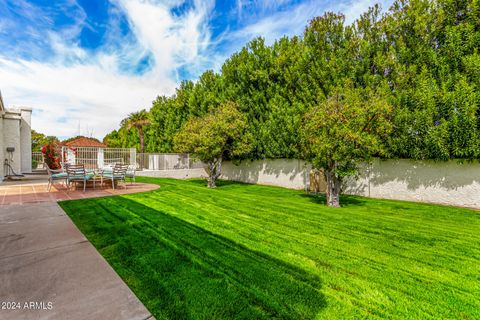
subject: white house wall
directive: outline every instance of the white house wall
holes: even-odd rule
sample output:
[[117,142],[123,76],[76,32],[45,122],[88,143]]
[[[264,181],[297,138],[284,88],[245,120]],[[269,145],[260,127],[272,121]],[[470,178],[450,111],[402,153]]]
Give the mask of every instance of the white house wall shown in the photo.
[[25,108],[20,109],[9,109],[1,111],[0,118],[0,180],[2,180],[6,173],[4,166],[4,162],[6,158],[10,159],[10,154],[6,152],[6,148],[12,147],[15,148],[11,165],[15,173],[28,173],[32,171],[31,164],[32,160],[31,137],[31,109]]
[[[11,163],[12,169],[17,173],[21,173],[21,156],[20,133],[20,117],[13,114],[7,112],[3,120],[3,128],[4,146],[5,158],[10,159],[10,154],[6,152],[6,148],[12,147],[16,149],[13,153],[13,163]],[[7,172],[4,173],[7,174]]]
[[0,180],[1,182],[5,174],[4,171],[4,167],[5,153],[4,155],[5,148],[4,144],[3,123],[2,112],[0,109]]
[[31,129],[31,116],[32,110],[24,108],[20,110],[21,115],[20,130],[20,148],[19,152],[21,153],[21,173],[28,173],[32,172],[32,152]]

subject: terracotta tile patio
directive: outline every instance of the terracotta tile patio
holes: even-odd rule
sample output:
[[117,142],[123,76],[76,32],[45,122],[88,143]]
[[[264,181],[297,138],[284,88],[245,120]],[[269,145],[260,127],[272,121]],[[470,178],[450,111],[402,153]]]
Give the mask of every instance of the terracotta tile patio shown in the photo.
[[54,202],[65,200],[69,200],[89,198],[128,194],[154,190],[159,188],[159,185],[140,183],[135,183],[131,184],[127,182],[125,190],[123,182],[114,190],[107,184],[102,187],[97,185],[95,189],[90,185],[87,186],[87,190],[83,193],[83,187],[78,186],[78,190],[72,190],[67,191],[66,187],[60,183],[56,183],[48,192],[46,179],[39,178],[35,178],[30,180],[4,182],[0,184],[0,205],[24,204],[31,203]]

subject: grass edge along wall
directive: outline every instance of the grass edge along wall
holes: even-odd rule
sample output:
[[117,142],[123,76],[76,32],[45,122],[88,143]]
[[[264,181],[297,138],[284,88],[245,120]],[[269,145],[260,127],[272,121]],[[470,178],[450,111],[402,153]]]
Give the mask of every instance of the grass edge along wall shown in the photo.
[[[359,173],[358,179],[349,179],[346,183],[345,193],[379,198],[426,202],[468,207],[480,208],[480,163],[453,160],[447,161],[440,161],[397,159],[382,160],[374,159],[371,164],[362,166]],[[222,169],[222,178],[228,180],[279,186],[295,189],[304,189],[308,181],[308,167],[303,160],[287,159],[267,159],[265,160],[243,161],[237,165],[231,162],[225,162]]]

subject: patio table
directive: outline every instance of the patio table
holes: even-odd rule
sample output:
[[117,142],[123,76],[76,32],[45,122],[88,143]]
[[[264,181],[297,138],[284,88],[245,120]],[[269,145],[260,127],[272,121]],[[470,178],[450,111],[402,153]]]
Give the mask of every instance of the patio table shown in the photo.
[[109,167],[105,167],[107,168],[97,169],[96,170],[95,177],[97,180],[95,181],[100,181],[101,186],[103,187],[104,183],[104,174],[112,174],[113,172],[113,168]]
[[99,182],[100,182],[100,186],[104,187],[103,186],[102,179],[103,170],[99,169],[94,169],[90,171],[93,175],[91,179],[94,183],[95,184]]
[[120,164],[115,164],[115,166],[113,167],[107,167],[103,168],[101,173],[102,181],[102,186],[105,179],[106,180],[111,181],[112,186],[113,190],[118,185],[118,181],[123,181],[125,184],[125,189],[126,187],[126,183],[125,181],[126,173],[128,169],[128,165]]

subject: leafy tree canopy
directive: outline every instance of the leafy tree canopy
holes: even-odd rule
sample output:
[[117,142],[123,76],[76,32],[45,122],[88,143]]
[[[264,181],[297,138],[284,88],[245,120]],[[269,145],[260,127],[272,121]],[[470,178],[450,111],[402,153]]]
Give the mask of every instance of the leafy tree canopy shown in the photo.
[[222,160],[225,158],[230,158],[243,155],[249,152],[251,148],[251,138],[247,130],[247,124],[245,115],[240,112],[235,104],[231,102],[226,102],[202,117],[192,118],[183,125],[181,130],[175,137],[174,142],[176,151],[186,153],[190,153],[196,158],[207,164],[209,177],[208,186],[212,188],[215,187],[215,182],[221,173]]
[[41,152],[42,147],[50,143],[58,143],[59,141],[57,137],[53,136],[47,136],[34,130],[31,131],[32,145],[32,152]]
[[331,206],[340,206],[339,197],[344,177],[354,175],[360,162],[368,161],[372,155],[380,156],[384,154],[384,138],[391,132],[392,126],[390,119],[392,108],[387,99],[382,93],[366,88],[354,88],[351,83],[338,88],[331,93],[330,97],[306,114],[303,128],[304,158],[310,161],[314,167],[319,169],[323,168],[327,184],[327,204]]
[[[478,159],[480,155],[480,3],[476,0],[398,0],[384,14],[377,5],[371,8],[352,24],[346,25],[342,14],[328,13],[309,22],[303,34],[292,38],[283,37],[268,46],[262,38],[254,39],[225,61],[219,73],[207,70],[196,82],[183,80],[173,96],[160,96],[153,103],[149,113],[151,124],[144,128],[145,150],[151,152],[174,152],[173,138],[190,118],[203,116],[226,101],[234,101],[247,121],[247,130],[253,138],[253,145],[249,153],[241,156],[254,159],[273,158],[302,158],[301,130],[305,116],[311,109],[328,103],[337,92],[343,92],[347,78],[354,89],[388,92],[388,102],[391,108],[392,133],[382,137],[384,156],[419,159]],[[139,131],[123,126],[116,133],[112,132],[107,140],[123,147],[140,147]]]

